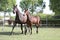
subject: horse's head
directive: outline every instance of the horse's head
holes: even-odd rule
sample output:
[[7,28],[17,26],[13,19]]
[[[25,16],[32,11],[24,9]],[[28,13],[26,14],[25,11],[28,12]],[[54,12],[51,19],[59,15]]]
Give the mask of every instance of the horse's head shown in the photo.
[[13,8],[13,13],[16,13],[17,11],[17,5],[14,5]]
[[24,12],[27,16],[29,13],[28,8],[27,10],[26,8]]

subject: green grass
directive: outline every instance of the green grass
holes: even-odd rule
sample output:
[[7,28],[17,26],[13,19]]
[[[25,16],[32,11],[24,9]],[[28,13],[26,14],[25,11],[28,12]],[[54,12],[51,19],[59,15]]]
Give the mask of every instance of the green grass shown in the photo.
[[[39,33],[37,35],[35,31],[36,29],[37,28],[33,28],[33,32],[31,36],[30,33],[27,33],[27,35],[21,34],[20,35],[21,31],[19,27],[15,27],[13,35],[9,36],[10,33],[12,29],[12,27],[4,27],[0,27],[0,40],[60,40],[60,28],[39,28]],[[4,29],[2,32],[2,28]]]

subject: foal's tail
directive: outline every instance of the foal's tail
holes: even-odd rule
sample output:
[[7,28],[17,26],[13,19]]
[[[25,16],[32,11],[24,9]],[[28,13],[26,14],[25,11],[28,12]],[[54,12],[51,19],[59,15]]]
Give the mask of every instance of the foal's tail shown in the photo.
[[39,20],[39,24],[41,24],[41,20]]
[[41,17],[39,21],[40,26],[42,26],[42,22]]

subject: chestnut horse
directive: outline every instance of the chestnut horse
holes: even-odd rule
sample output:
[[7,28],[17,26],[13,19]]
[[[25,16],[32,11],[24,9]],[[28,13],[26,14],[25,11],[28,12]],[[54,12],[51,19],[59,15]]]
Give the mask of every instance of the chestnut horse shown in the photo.
[[[27,8],[25,11],[25,13],[27,16],[27,22],[29,29],[30,27],[30,31],[31,33],[29,34],[32,34],[32,24],[35,24],[37,29],[36,28],[36,33],[38,33],[38,29],[40,22],[40,17],[38,16],[34,16],[30,15],[29,11],[28,10]],[[26,28],[26,30],[27,30],[27,29]],[[26,33],[25,32],[25,34],[26,34]]]
[[21,24],[21,28],[23,34],[23,25],[22,24],[25,24],[27,22],[27,18],[26,14],[22,15],[24,14],[20,13],[19,9],[17,8],[17,4],[16,6],[13,6],[13,13],[16,13],[15,22],[14,20],[13,27],[11,33],[11,35],[17,23],[20,24]]

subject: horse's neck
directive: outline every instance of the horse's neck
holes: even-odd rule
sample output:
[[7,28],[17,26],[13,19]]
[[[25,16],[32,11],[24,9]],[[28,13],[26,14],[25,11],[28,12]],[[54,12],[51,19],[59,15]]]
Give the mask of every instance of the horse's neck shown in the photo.
[[23,17],[23,13],[22,15],[18,9],[17,8],[16,16],[17,14],[20,21],[24,19],[21,18]]
[[16,13],[19,15],[21,15],[20,11],[19,10],[18,8]]
[[29,13],[27,16],[27,20],[30,20],[31,19],[31,15]]

